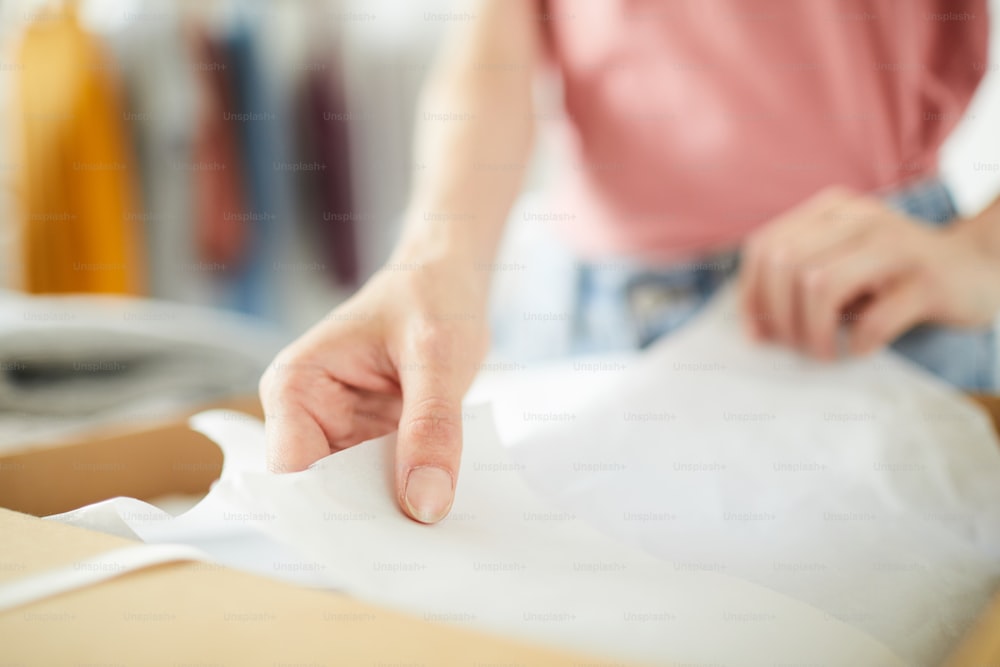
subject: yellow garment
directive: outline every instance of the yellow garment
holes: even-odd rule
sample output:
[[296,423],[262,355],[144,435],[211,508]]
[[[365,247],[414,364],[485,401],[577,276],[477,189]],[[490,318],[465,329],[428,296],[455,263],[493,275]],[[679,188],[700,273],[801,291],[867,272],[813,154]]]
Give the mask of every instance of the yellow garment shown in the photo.
[[22,199],[23,288],[29,292],[89,292],[140,293],[143,289],[144,275],[134,204],[136,200],[129,145],[111,71],[96,38],[83,30],[71,8],[57,14],[49,13],[28,27],[19,46],[19,71],[15,103],[20,106],[21,181],[19,189]]

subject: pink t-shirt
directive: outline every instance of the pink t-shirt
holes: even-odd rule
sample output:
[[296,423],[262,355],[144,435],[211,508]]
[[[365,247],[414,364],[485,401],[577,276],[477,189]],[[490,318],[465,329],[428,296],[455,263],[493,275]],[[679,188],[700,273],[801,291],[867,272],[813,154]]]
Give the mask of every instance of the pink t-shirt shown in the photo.
[[936,173],[938,149],[964,112],[986,68],[988,37],[987,0],[542,0],[540,19],[547,33],[548,48],[564,84],[566,161],[561,163],[562,195],[549,216],[560,223],[572,243],[587,257],[621,254],[658,258],[690,256],[736,246],[747,233],[832,183],[868,191],[895,187]]

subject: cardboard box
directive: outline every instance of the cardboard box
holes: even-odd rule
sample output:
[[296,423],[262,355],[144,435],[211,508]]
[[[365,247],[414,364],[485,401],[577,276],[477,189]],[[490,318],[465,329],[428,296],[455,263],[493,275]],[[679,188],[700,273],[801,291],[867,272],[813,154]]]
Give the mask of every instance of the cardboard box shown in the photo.
[[[301,588],[218,566],[190,562],[163,565],[120,576],[100,584],[47,599],[0,614],[0,661],[6,665],[231,665],[238,667],[253,665],[352,665],[376,667],[430,665],[586,665],[588,659],[536,648],[387,611],[341,595]],[[127,540],[0,509],[0,535],[4,536],[0,559],[0,583],[56,567],[131,544]]]
[[[426,621],[368,605],[345,596],[304,589],[222,567],[197,563],[176,563],[128,574],[99,585],[52,598],[0,614],[0,653],[5,664],[325,665],[415,666],[420,665],[621,665],[613,661],[573,656]],[[19,511],[0,510],[0,584],[129,544],[127,540],[34,518],[120,495],[149,499],[169,493],[204,493],[221,472],[222,454],[210,440],[186,427],[187,414],[155,424],[129,425],[0,455],[0,506]],[[947,662],[947,667],[1000,667],[1000,593]],[[261,416],[259,401],[248,397],[212,405]],[[974,400],[988,411],[1000,434],[1000,397],[974,396]]]
[[[586,665],[588,658],[525,645],[378,608],[342,595],[306,589],[219,566],[200,563],[175,563],[130,573],[92,587],[51,598],[0,614],[0,663],[7,665],[272,665],[358,665],[407,667],[421,665]],[[186,427],[187,418],[197,410],[157,423],[124,425],[0,455],[0,507],[0,564],[0,584],[132,544],[127,540],[35,518],[121,495],[148,500],[169,493],[205,493],[221,472],[223,454],[213,442]],[[260,417],[263,413],[256,397],[245,397],[208,405],[202,409],[229,408]]]
[[[112,427],[100,427],[54,442],[41,443],[11,452],[0,452],[0,507],[38,516],[46,516],[64,512],[112,497],[125,496],[148,500],[168,494],[204,494],[221,473],[223,458],[221,450],[208,438],[190,429],[187,424],[189,417],[205,409],[226,408],[263,419],[263,412],[258,398],[247,396],[216,402],[160,420],[118,424]],[[60,481],[57,485],[51,483],[52,478]]]

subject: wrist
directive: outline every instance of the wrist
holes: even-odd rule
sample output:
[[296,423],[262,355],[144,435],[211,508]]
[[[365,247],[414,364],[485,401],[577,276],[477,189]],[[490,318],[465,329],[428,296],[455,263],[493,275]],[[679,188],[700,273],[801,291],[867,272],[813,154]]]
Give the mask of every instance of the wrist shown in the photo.
[[956,221],[950,228],[953,234],[968,242],[995,261],[1000,262],[1000,198],[977,215]]
[[467,280],[488,284],[502,229],[503,220],[486,220],[481,212],[455,207],[431,207],[411,206],[404,219],[403,231],[392,255],[392,261],[416,263],[439,268]]
[[424,231],[404,235],[382,269],[411,276],[421,282],[449,284],[461,288],[460,292],[473,295],[478,300],[485,301],[489,290],[491,274],[489,261],[478,260],[473,249],[474,245],[467,240],[447,233],[430,233],[424,226]]

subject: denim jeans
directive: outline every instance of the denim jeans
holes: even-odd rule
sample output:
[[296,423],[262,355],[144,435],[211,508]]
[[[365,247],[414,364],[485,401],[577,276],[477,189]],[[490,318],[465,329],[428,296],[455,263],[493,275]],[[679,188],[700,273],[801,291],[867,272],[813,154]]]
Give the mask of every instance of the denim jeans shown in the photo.
[[[722,285],[734,277],[740,264],[737,251],[652,268],[624,258],[590,263],[577,260],[561,243],[550,237],[542,237],[525,263],[530,273],[518,295],[520,315],[500,310],[494,320],[494,339],[501,356],[531,360],[571,355],[592,354],[641,349],[685,324],[700,310]],[[891,345],[895,351],[943,379],[961,389],[987,391],[997,390],[997,343],[993,327],[973,330],[923,325],[913,328]],[[954,202],[946,187],[935,178],[883,196],[888,205],[924,223],[937,226],[946,225],[957,216]]]

